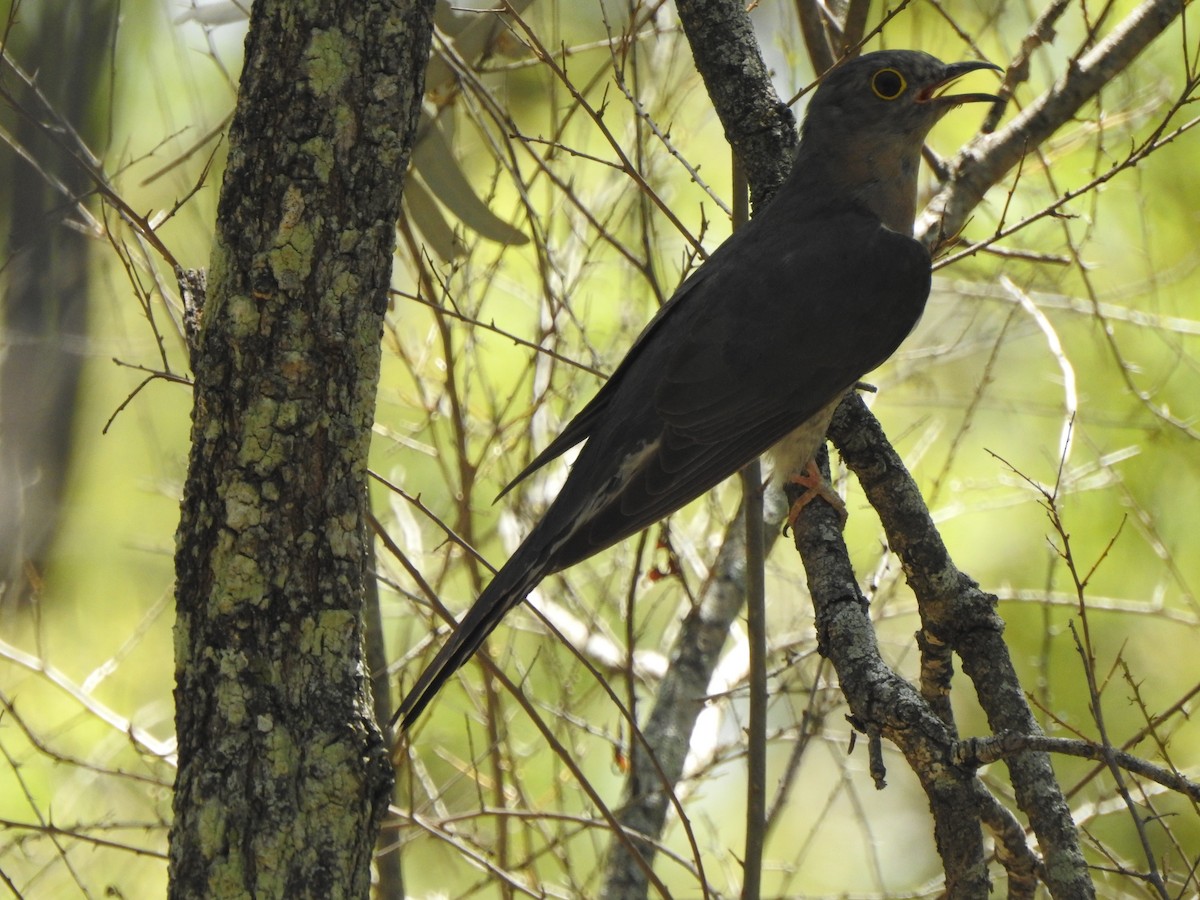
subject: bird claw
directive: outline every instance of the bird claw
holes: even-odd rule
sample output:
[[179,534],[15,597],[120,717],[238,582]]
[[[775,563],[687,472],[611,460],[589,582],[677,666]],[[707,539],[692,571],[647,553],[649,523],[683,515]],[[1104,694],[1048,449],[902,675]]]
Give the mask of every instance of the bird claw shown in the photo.
[[787,479],[787,483],[804,488],[804,492],[792,503],[783,531],[784,537],[795,528],[795,524],[802,510],[815,499],[819,497],[825,500],[839,514],[840,524],[844,527],[848,518],[848,513],[844,503],[822,475],[814,460],[810,460],[804,472],[793,472]]

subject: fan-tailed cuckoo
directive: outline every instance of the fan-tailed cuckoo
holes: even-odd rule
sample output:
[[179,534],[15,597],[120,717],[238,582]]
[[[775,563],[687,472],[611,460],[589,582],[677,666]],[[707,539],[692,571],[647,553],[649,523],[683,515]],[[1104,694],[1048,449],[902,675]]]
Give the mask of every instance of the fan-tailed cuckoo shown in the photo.
[[973,70],[997,67],[981,62],[944,63],[923,52],[882,50],[847,61],[826,75],[809,103],[793,170],[765,209],[723,243],[658,312],[598,393],[504,491],[570,448],[584,443],[556,499],[466,614],[396,712],[406,729],[501,620],[545,577],[585,559],[675,511],[781,442],[788,447],[784,476],[813,458],[842,395],[895,351],[920,318],[930,289],[931,263],[928,251],[912,237],[921,151],[927,133],[948,110],[967,102],[997,102],[993,95],[945,93],[952,81]]

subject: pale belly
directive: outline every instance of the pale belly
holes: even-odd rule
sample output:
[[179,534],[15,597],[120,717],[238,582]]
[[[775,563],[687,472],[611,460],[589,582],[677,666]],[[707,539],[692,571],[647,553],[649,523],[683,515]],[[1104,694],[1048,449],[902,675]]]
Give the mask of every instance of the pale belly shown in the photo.
[[781,484],[795,474],[804,472],[816,453],[825,437],[832,415],[841,400],[840,396],[797,428],[776,444],[766,454],[772,466],[771,478]]

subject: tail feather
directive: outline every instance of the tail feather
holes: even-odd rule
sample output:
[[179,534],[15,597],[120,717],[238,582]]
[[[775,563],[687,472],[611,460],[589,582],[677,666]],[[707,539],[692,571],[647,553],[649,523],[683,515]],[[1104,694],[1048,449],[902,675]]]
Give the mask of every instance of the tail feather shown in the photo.
[[519,550],[496,575],[455,628],[450,638],[404,698],[391,723],[400,720],[400,731],[406,731],[450,678],[479,648],[508,612],[520,603],[548,572],[550,567],[544,562],[530,564]]

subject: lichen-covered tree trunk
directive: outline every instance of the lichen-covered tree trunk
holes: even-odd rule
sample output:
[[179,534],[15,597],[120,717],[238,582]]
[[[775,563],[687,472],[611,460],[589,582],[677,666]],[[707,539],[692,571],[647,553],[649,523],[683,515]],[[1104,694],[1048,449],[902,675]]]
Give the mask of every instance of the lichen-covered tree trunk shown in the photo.
[[432,0],[258,0],[253,10],[209,273],[207,298],[192,347],[195,378],[192,447],[177,544],[176,707],[179,760],[170,851],[171,897],[367,897],[373,839],[393,782],[388,755],[371,713],[361,614],[367,570],[367,457],[379,369],[381,337],[403,174],[414,138],[431,33]]

